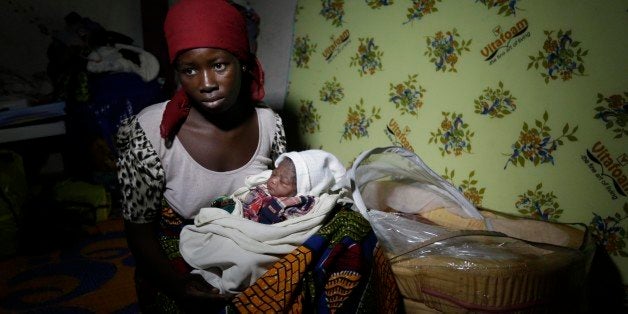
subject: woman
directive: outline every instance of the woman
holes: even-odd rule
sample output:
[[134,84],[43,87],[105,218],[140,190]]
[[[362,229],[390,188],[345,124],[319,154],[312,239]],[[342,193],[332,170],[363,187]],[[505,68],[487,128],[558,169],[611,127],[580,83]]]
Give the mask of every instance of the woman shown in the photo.
[[281,119],[270,109],[258,105],[264,95],[262,69],[255,56],[250,52],[245,18],[236,7],[223,0],[181,0],[168,11],[164,27],[170,58],[181,86],[170,101],[150,106],[124,123],[118,134],[118,175],[122,190],[122,207],[129,246],[136,261],[136,283],[140,307],[143,312],[170,312],[178,310],[211,312],[211,307],[222,305],[228,300],[200,278],[188,275],[190,268],[180,257],[178,250],[178,238],[182,225],[215,197],[228,194],[244,184],[244,178],[268,169],[276,157],[285,151],[285,137]]

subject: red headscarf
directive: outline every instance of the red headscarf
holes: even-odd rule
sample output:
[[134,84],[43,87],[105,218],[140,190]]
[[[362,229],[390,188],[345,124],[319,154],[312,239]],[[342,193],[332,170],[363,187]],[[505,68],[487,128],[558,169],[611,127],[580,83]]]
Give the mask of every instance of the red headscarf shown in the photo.
[[[238,9],[225,0],[180,0],[169,9],[164,25],[165,36],[167,41],[170,61],[174,62],[179,53],[189,49],[206,47],[223,49],[233,54],[240,62],[248,65],[253,78],[251,84],[250,96],[252,101],[261,101],[265,94],[263,85],[264,73],[258,60],[250,51],[245,17]],[[188,115],[190,108],[188,98],[184,91],[180,88],[166,106],[160,128],[161,136],[169,140],[175,134],[176,130]]]

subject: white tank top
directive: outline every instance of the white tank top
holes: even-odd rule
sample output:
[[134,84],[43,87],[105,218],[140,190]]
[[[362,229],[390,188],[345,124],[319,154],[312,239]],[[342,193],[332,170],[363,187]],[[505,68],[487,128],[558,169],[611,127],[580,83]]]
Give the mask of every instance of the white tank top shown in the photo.
[[159,128],[166,102],[146,108],[138,116],[138,120],[158,155],[164,170],[166,186],[164,196],[171,208],[185,218],[192,218],[203,207],[207,207],[214,198],[223,195],[229,195],[244,184],[245,178],[268,169],[273,161],[269,158],[276,126],[274,112],[268,108],[256,108],[259,128],[259,136],[257,148],[253,156],[245,165],[232,171],[218,172],[207,169],[196,162],[185,149],[176,136],[170,149],[166,148],[164,139],[160,137]]

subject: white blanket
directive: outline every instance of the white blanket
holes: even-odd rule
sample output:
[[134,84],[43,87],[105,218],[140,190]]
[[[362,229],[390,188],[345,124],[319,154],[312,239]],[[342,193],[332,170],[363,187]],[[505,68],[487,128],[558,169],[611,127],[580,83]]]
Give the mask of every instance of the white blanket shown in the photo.
[[327,215],[339,199],[346,191],[344,190],[336,194],[323,194],[319,196],[313,207],[307,214],[278,223],[270,225],[263,224],[246,219],[242,215],[242,204],[240,200],[250,187],[265,182],[271,173],[268,171],[247,180],[247,186],[240,189],[231,196],[236,203],[235,209],[231,214],[222,209],[210,207],[202,208],[194,220],[194,225],[188,225],[182,230],[180,238],[180,251],[184,259],[196,270],[192,272],[202,275],[207,282],[219,289],[221,293],[238,293],[255,282],[276,261],[299,246],[320,228]]

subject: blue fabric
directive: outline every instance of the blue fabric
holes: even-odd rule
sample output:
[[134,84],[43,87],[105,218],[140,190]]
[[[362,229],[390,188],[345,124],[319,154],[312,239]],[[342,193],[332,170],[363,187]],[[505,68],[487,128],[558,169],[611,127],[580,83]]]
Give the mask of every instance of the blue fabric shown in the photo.
[[358,274],[362,278],[351,294],[349,298],[344,301],[341,309],[343,313],[357,313],[361,305],[363,294],[366,290],[374,260],[374,255],[377,239],[369,224],[360,214],[350,210],[339,211],[333,220],[302,244],[312,250],[314,263],[312,270],[313,281],[316,288],[314,300],[317,313],[330,313],[327,291],[326,286],[333,274],[348,273]]
[[152,104],[165,100],[159,84],[156,80],[148,82],[144,82],[139,75],[132,73],[110,73],[112,74],[97,75],[90,78],[89,82],[90,96],[90,100],[87,105],[88,113],[95,123],[97,127],[96,132],[104,138],[112,149],[114,148],[113,141],[118,128],[123,120],[132,115],[136,114],[144,108]]

